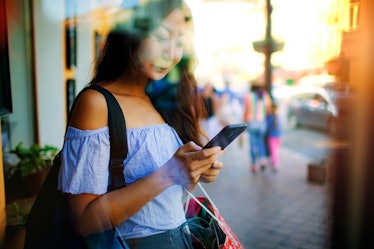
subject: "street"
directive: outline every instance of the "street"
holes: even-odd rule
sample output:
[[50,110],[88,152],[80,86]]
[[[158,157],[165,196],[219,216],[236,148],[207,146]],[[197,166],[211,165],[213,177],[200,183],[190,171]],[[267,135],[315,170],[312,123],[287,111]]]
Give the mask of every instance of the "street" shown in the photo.
[[[305,129],[285,131],[280,156],[281,165],[279,171],[275,173],[269,169],[253,174],[249,171],[248,135],[244,134],[237,140],[227,147],[226,152],[222,158],[224,166],[216,182],[209,184],[202,184],[205,188],[224,218],[236,234],[246,248],[264,249],[273,248],[303,248],[308,249],[312,248],[319,249],[329,248],[328,232],[330,222],[328,212],[329,199],[328,192],[328,184],[316,184],[307,181],[307,163],[325,158],[329,153],[328,149],[329,139],[323,132]],[[200,191],[196,190],[195,195],[201,195]]]

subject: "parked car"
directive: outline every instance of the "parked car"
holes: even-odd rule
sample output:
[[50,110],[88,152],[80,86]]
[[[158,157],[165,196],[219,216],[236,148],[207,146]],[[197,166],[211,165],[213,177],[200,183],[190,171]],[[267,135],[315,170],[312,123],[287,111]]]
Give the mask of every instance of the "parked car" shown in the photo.
[[339,82],[331,82],[329,83],[324,85],[323,87],[331,97],[335,103],[335,99],[341,98],[344,97],[350,97],[354,94],[354,90],[352,86],[348,84]]
[[290,98],[287,109],[287,123],[289,128],[296,128],[301,126],[323,130],[331,134],[336,133],[336,124],[338,112],[336,103],[330,93],[323,87],[304,86],[295,88],[292,96]]

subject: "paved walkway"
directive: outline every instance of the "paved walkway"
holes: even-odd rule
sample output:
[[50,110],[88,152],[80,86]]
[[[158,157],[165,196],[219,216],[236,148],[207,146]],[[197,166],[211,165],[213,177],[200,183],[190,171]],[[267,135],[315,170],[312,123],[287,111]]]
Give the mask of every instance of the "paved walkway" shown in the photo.
[[[279,172],[275,173],[268,169],[263,172],[252,174],[249,170],[249,161],[246,138],[244,134],[242,143],[238,141],[230,145],[222,159],[225,165],[217,181],[211,184],[203,184],[223,216],[242,242],[245,248],[262,249],[329,249],[329,227],[331,222],[328,213],[329,198],[328,193],[328,184],[322,185],[307,182],[307,164],[312,160],[283,147],[280,154],[281,166]],[[197,195],[201,193],[196,191]]]

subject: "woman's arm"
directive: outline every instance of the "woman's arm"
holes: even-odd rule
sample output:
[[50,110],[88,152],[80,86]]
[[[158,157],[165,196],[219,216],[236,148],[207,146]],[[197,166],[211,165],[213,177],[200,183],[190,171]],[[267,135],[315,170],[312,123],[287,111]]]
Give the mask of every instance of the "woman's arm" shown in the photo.
[[75,227],[79,233],[85,236],[110,229],[114,226],[116,226],[136,213],[146,204],[170,186],[175,185],[183,185],[190,189],[194,188],[200,178],[201,174],[207,171],[222,154],[224,151],[217,147],[201,150],[199,146],[191,142],[179,148],[173,157],[164,165],[150,175],[122,188],[102,195],[82,194],[69,196],[69,204]]

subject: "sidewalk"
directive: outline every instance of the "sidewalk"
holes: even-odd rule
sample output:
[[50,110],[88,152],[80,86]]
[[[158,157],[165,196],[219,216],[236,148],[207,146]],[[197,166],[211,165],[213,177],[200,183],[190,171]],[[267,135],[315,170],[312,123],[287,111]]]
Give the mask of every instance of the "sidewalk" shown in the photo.
[[328,185],[311,184],[307,180],[307,164],[312,160],[283,147],[280,154],[281,165],[279,172],[273,173],[270,169],[252,174],[249,170],[249,160],[246,138],[244,135],[242,145],[239,140],[230,145],[222,159],[224,163],[224,168],[215,183],[203,185],[228,223],[246,248],[263,249],[329,249],[329,229],[330,221],[328,213],[329,198],[328,193]]

